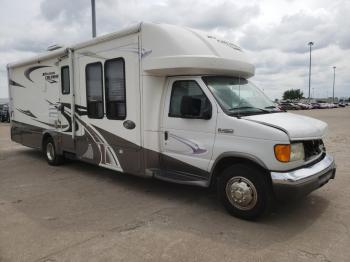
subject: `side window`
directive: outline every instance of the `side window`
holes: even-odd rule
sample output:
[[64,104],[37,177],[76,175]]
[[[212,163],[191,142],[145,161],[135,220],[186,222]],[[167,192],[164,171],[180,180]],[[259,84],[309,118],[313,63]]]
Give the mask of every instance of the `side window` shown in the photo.
[[86,78],[87,106],[88,118],[103,118],[104,113],[103,102],[103,94],[102,71],[102,64],[98,62],[92,63],[87,65],[85,69]]
[[70,92],[70,81],[69,68],[68,66],[64,66],[62,67],[61,68],[61,88],[62,94],[69,94]]
[[211,119],[211,104],[209,100],[201,89],[197,82],[193,80],[181,80],[173,83],[171,94],[169,113],[168,116],[171,117],[189,118],[202,119]]
[[118,59],[107,60],[105,63],[105,85],[106,107],[106,114],[108,119],[113,119],[122,120],[126,118],[126,99],[125,76],[125,64],[123,58],[116,58]]

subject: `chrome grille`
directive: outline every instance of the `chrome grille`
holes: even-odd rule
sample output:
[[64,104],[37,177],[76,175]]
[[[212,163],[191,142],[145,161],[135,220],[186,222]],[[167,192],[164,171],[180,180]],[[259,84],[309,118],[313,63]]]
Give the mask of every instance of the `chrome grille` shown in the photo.
[[325,149],[323,141],[320,139],[316,139],[318,140],[313,140],[303,141],[305,156],[305,161],[307,161],[321,154],[321,153],[325,152]]

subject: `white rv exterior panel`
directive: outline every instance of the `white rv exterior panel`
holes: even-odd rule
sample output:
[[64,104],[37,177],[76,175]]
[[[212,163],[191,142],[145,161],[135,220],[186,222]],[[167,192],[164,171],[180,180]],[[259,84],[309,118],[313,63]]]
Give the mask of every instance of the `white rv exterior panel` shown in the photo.
[[230,42],[205,33],[186,28],[169,25],[146,24],[142,24],[141,36],[142,34],[143,70],[147,73],[153,75],[202,75],[208,74],[231,75],[239,76],[247,78],[253,76],[255,68],[249,61],[246,56],[238,46]]

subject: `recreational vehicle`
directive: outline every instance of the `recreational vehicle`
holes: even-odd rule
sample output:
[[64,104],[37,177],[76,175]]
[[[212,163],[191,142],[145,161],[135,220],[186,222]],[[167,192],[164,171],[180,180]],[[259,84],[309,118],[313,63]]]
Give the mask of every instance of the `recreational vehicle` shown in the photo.
[[333,159],[326,151],[322,141],[328,126],[322,121],[277,110],[272,102],[249,80],[254,74],[254,67],[240,47],[231,42],[212,35],[185,28],[170,25],[142,23],[123,30],[92,39],[86,42],[53,50],[33,58],[8,65],[11,125],[11,140],[26,146],[42,150],[50,166],[61,164],[66,156],[120,172],[183,184],[217,188],[222,203],[231,214],[246,219],[253,219],[266,212],[274,199],[288,199],[305,195],[325,184],[335,176],[335,164]]

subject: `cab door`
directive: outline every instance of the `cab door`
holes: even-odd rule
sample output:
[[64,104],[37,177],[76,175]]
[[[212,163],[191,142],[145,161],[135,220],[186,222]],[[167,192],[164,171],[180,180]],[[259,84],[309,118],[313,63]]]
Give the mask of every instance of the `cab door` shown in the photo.
[[216,126],[217,110],[216,103],[200,77],[193,78],[183,78],[178,77],[169,79],[166,95],[162,129],[163,135],[161,139],[162,149],[161,165],[163,170],[169,175],[177,176],[179,174],[196,177],[204,180],[208,178],[208,169],[212,157]]

